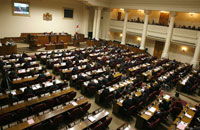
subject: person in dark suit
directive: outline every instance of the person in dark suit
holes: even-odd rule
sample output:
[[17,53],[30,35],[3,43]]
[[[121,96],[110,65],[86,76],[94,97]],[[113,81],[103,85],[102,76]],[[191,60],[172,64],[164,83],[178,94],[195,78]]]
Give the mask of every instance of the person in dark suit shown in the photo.
[[134,96],[132,98],[132,104],[136,106],[138,105],[139,101],[138,97]]
[[104,100],[106,96],[107,97],[110,93],[109,89],[104,86],[103,85],[103,90],[101,94],[101,96]]
[[169,110],[170,105],[169,102],[168,102],[165,100],[163,100],[159,105],[159,109],[162,109],[166,111]]
[[9,98],[9,103],[12,104],[14,102],[16,102],[20,100],[15,96],[10,93],[8,96]]
[[27,86],[27,87],[24,91],[24,95],[34,94],[34,90],[29,86]]
[[86,69],[86,70],[90,70],[91,69],[91,65],[88,63],[87,62]]
[[18,61],[20,63],[24,63],[25,61],[23,57],[20,57]]
[[114,78],[115,77],[111,74],[109,74],[108,81],[112,81]]
[[57,84],[55,83],[57,82],[53,82],[53,85],[49,87],[49,91],[51,91],[51,92],[58,89],[59,88]]
[[24,63],[23,68],[29,68],[31,66],[30,62],[25,62],[25,65]]
[[72,75],[79,73],[78,72],[78,66],[75,66],[72,71]]
[[88,85],[88,87],[94,86],[95,88],[97,86],[96,83],[95,84],[92,80]]
[[122,104],[125,109],[129,109],[133,104],[132,103],[132,99],[131,99],[127,96],[123,102]]
[[42,79],[45,79],[46,77],[47,76],[43,73],[45,72],[41,73],[40,73],[37,79],[38,81]]
[[24,52],[23,51],[22,57],[24,58],[25,57],[30,57]]

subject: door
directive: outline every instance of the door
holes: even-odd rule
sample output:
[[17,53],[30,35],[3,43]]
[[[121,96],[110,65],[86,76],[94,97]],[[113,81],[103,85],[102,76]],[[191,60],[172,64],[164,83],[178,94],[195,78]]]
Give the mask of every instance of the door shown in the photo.
[[168,25],[169,17],[169,13],[162,13],[161,11],[159,19],[159,23],[166,26]]
[[121,12],[118,12],[117,20],[120,21],[121,19]]
[[156,58],[161,58],[161,57],[163,50],[164,46],[164,42],[158,41],[156,41],[155,44],[154,52],[154,56],[158,57]]

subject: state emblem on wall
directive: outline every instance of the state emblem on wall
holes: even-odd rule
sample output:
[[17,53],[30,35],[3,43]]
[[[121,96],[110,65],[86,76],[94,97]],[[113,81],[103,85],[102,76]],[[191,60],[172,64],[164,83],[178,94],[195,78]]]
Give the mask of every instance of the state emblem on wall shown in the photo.
[[48,13],[44,13],[43,16],[43,20],[50,21],[52,20],[52,14],[51,14],[47,12]]

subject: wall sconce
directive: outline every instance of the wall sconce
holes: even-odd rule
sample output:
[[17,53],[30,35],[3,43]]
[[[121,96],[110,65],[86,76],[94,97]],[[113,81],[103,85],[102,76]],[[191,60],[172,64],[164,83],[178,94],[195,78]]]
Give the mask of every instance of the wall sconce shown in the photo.
[[123,8],[119,8],[121,9],[119,10],[123,12],[125,10]]
[[138,11],[141,13],[144,13],[144,10],[139,9]]
[[195,13],[190,12],[189,14],[191,15],[189,16],[193,16]]
[[137,41],[140,42],[141,41],[141,37],[137,37]]
[[167,11],[159,11],[162,13],[170,13]]
[[188,48],[187,47],[183,47],[180,49],[184,52],[186,52]]
[[124,34],[120,33],[120,37],[124,36],[122,35]]

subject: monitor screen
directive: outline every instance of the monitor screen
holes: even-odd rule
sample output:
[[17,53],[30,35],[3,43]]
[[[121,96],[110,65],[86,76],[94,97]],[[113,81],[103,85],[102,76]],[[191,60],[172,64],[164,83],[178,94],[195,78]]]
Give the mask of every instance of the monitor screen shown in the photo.
[[14,2],[14,14],[25,15],[29,15],[29,4],[27,3]]

